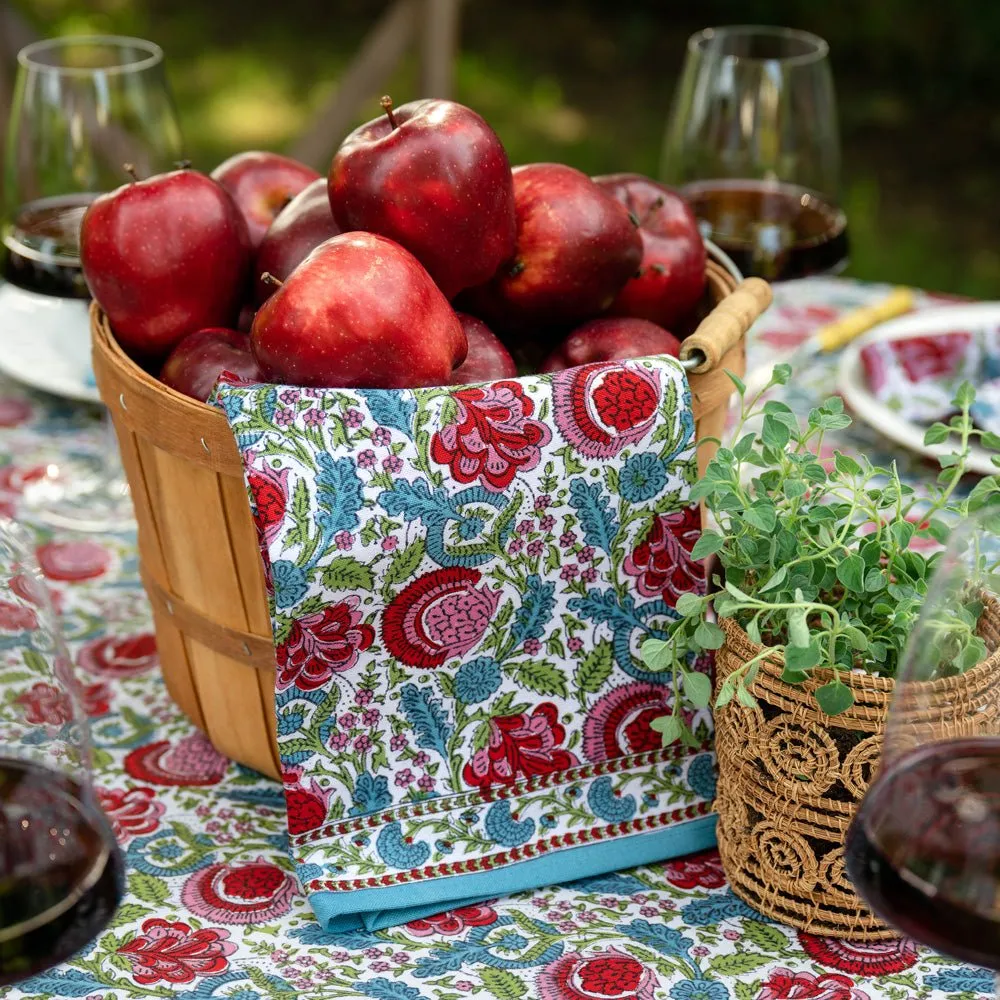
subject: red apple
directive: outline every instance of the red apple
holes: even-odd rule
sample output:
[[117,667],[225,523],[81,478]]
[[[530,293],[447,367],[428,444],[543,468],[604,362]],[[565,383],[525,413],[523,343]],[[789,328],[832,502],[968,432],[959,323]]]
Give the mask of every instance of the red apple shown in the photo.
[[274,290],[274,284],[261,280],[260,275],[266,272],[283,281],[316,246],[341,232],[333,218],[327,191],[327,181],[323,178],[318,178],[301,191],[274,220],[258,249],[254,267],[255,294],[257,303],[262,303]]
[[622,203],[638,221],[643,250],[642,261],[636,274],[628,280],[609,309],[610,314],[643,318],[664,326],[673,327],[694,308],[703,295],[705,284],[706,252],[694,213],[680,194],[668,187],[636,174],[620,173],[594,178],[595,182]]
[[254,304],[245,303],[242,307],[238,315],[236,326],[236,330],[242,333],[248,334],[256,311]]
[[231,194],[246,222],[252,246],[257,249],[274,219],[295,196],[320,176],[317,171],[291,158],[267,151],[247,151],[231,157],[212,170],[211,176]]
[[251,351],[248,335],[237,331],[223,328],[208,328],[188,335],[176,345],[164,363],[159,376],[163,383],[178,391],[201,401],[207,400],[221,372],[228,371],[245,378],[257,381],[262,380],[261,370]]
[[541,163],[516,167],[513,172],[517,223],[517,249],[512,261],[504,265],[487,285],[472,290],[464,299],[461,307],[481,316],[495,329],[508,333],[514,343],[530,338],[526,331],[566,328],[606,309],[639,265],[642,251],[641,239],[627,209],[581,172],[561,164]]
[[266,375],[275,380],[302,386],[401,388],[448,385],[453,369],[465,359],[468,339],[448,301],[415,257],[393,241],[375,234],[352,232],[331,238],[312,251],[273,295],[259,308],[250,333],[254,352]]
[[541,368],[543,373],[553,372],[589,363],[659,355],[679,356],[680,342],[670,332],[646,320],[628,317],[602,317],[585,323],[575,329],[546,359]]
[[346,138],[332,161],[329,177],[329,197],[335,219],[343,230],[363,230],[387,236],[413,252],[450,300],[462,289],[485,282],[513,254],[515,234],[514,201],[510,163],[499,139],[483,118],[460,104],[443,100],[421,100],[393,109],[389,98],[382,98],[386,114],[358,128]]
[[81,228],[81,263],[90,291],[107,314],[116,336],[126,350],[146,360],[163,358],[185,335],[210,326],[231,326],[236,322],[247,281],[250,253],[246,224],[228,193],[212,179],[192,169],[181,169],[124,185],[95,199],[85,214]]
[[517,367],[513,359],[503,344],[480,319],[458,311],[456,314],[468,339],[468,351],[465,361],[453,371],[449,385],[465,385],[470,383],[517,377]]

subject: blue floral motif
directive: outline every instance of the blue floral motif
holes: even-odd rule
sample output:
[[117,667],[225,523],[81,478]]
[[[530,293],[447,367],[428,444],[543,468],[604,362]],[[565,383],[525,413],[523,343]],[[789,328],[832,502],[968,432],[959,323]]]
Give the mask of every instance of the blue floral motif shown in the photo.
[[127,850],[126,855],[129,866],[145,874],[162,877],[189,874],[215,862],[212,838],[205,834],[197,834],[191,843],[178,837],[171,829],[167,828],[145,837],[139,837],[132,841]]
[[300,728],[305,720],[305,711],[301,708],[297,708],[279,712],[277,718],[277,731],[279,736],[287,736],[296,733]]
[[447,756],[447,745],[453,728],[449,722],[441,701],[434,697],[432,689],[420,688],[413,684],[405,684],[401,690],[400,705],[407,720],[417,736],[417,746],[435,750],[443,756]]
[[529,818],[514,820],[511,814],[510,803],[506,800],[499,800],[490,806],[486,813],[484,821],[484,828],[488,836],[498,845],[506,847],[516,847],[527,842],[533,836],[535,829],[535,822]]
[[354,391],[366,402],[374,420],[379,424],[400,431],[408,436],[412,436],[412,424],[417,408],[413,399],[397,391],[385,390],[362,389]]
[[720,982],[703,979],[693,980],[689,979],[674,984],[671,988],[669,994],[671,1000],[730,1000],[730,992],[728,986]]
[[358,778],[355,785],[353,797],[354,805],[349,809],[348,814],[354,816],[365,815],[387,809],[392,803],[392,797],[388,787],[388,780],[385,775],[373,776],[368,772],[363,772]]
[[652,499],[663,490],[667,482],[667,476],[662,462],[657,456],[649,453],[640,453],[631,456],[627,459],[620,474],[620,493],[629,503],[643,503]]
[[979,968],[963,967],[949,968],[924,977],[923,984],[926,988],[939,990],[948,995],[960,992],[967,992],[991,994],[994,987],[994,974],[988,970]]
[[323,868],[315,864],[310,863],[297,866],[296,871],[300,881],[304,883],[323,876],[324,872]]
[[328,535],[356,527],[359,522],[358,514],[364,503],[363,486],[357,472],[355,461],[348,457],[333,458],[329,453],[322,451],[316,453],[317,470],[315,479],[316,485],[316,520]]
[[466,704],[475,704],[486,700],[494,694],[502,683],[502,673],[500,664],[491,657],[479,657],[461,665],[456,673],[454,680],[455,696]]
[[588,483],[582,478],[574,478],[570,484],[569,505],[577,511],[586,544],[596,547],[610,553],[618,530],[618,523],[609,508],[609,499],[598,482]]
[[383,827],[376,840],[376,848],[379,855],[387,865],[399,869],[410,869],[424,865],[431,853],[430,846],[422,842],[407,843],[403,835],[400,821],[394,821]]
[[611,823],[623,822],[632,818],[636,810],[636,800],[632,795],[616,796],[612,786],[612,779],[608,776],[603,776],[596,779],[591,785],[587,795],[588,804],[597,817]]
[[714,754],[704,753],[694,757],[689,764],[687,774],[687,782],[694,792],[706,800],[714,800],[716,793],[717,772]]
[[308,591],[308,583],[305,570],[289,560],[277,560],[272,565],[272,574],[275,597],[275,604],[278,609],[285,609],[293,606],[305,597]]
[[555,581],[543,582],[537,574],[532,574],[527,578],[525,590],[521,605],[517,611],[511,633],[515,646],[519,647],[528,639],[540,639],[544,634],[552,615],[555,603]]
[[711,896],[691,902],[684,907],[682,913],[684,922],[692,926],[704,926],[716,924],[728,918],[741,917],[760,920],[762,916],[728,890],[725,894]]

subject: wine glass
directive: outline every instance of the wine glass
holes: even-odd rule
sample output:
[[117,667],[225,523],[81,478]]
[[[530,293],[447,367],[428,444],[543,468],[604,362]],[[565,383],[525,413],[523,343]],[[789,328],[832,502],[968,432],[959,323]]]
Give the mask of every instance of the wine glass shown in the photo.
[[826,41],[806,31],[764,26],[733,26],[706,29],[689,38],[684,68],[674,100],[664,144],[661,174],[666,181],[679,187],[692,206],[705,234],[726,251],[744,274],[778,280],[840,270],[846,263],[848,246],[845,214],[837,207],[840,155],[834,92]]
[[1000,516],[991,511],[970,517],[955,529],[927,585],[928,596],[902,656],[893,695],[879,769],[847,834],[845,861],[852,882],[874,912],[893,927],[939,951],[1000,973],[1000,580]]
[[123,861],[112,831],[97,802],[91,779],[87,720],[82,708],[81,687],[75,679],[52,605],[26,533],[11,521],[0,518],[0,986],[9,986],[66,959],[90,942],[109,922],[123,894]]
[[[88,293],[78,254],[80,225],[87,206],[99,194],[128,181],[125,163],[141,178],[168,168],[180,157],[181,137],[163,66],[163,51],[150,41],[116,36],[77,36],[40,41],[21,49],[6,147],[4,184],[3,271],[7,284],[0,287],[0,320],[9,339],[29,341],[40,336],[75,357],[89,371]],[[110,421],[105,411],[106,440],[96,454],[63,457],[46,465],[46,474],[30,484],[24,494],[24,514],[34,520],[84,530],[116,530],[133,516]]]

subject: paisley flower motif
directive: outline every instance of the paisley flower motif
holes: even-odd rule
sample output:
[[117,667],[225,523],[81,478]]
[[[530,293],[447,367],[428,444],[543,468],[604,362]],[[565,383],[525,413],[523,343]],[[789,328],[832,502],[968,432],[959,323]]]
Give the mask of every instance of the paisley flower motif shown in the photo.
[[914,966],[919,958],[918,946],[908,938],[873,942],[855,942],[811,935],[800,931],[798,935],[799,944],[809,957],[823,965],[841,972],[864,976],[879,976],[896,974]]
[[193,930],[189,924],[154,918],[143,921],[140,933],[117,950],[132,963],[132,977],[138,985],[151,985],[162,981],[172,984],[184,984],[192,982],[196,977],[224,973],[229,967],[228,956],[236,952],[237,944],[228,940],[228,931],[211,928]]
[[641,453],[628,457],[620,474],[620,493],[630,503],[644,503],[656,496],[666,486],[667,476],[663,463],[658,456],[648,453]]
[[405,927],[415,937],[428,937],[433,935],[454,936],[468,928],[492,925],[497,919],[497,912],[487,902],[462,907],[429,917],[408,922]]
[[488,745],[475,753],[462,771],[465,782],[484,791],[494,785],[509,785],[521,778],[565,770],[578,762],[575,755],[560,746],[566,736],[566,731],[558,721],[558,710],[552,702],[544,702],[530,712],[507,716],[494,716],[490,721],[490,733]]
[[955,373],[960,367],[971,342],[972,334],[964,330],[927,336],[918,336],[890,341],[888,346],[913,383],[929,379],[945,378]]
[[789,969],[779,967],[772,970],[770,976],[763,984],[755,1000],[870,1000],[867,992],[854,987],[854,982],[845,976],[834,974],[817,975],[813,973],[804,971],[796,973]]
[[691,889],[698,887],[709,889],[720,888],[725,885],[726,881],[718,851],[713,849],[675,861],[668,862],[663,869],[666,880],[678,888]]
[[32,687],[15,698],[14,703],[23,707],[26,721],[31,724],[59,726],[69,722],[73,716],[72,704],[66,692],[60,688],[44,682],[37,682]]
[[111,564],[111,554],[105,546],[88,539],[74,541],[51,541],[38,547],[36,554],[43,573],[49,579],[66,582],[78,582],[103,576]]
[[246,476],[248,487],[251,497],[254,522],[260,537],[265,545],[270,546],[279,535],[286,511],[288,499],[288,469],[274,470],[268,462],[263,462],[247,469]]
[[298,891],[294,878],[261,856],[256,861],[233,865],[220,863],[214,864],[193,873],[184,884],[181,893],[181,901],[196,916],[224,924],[257,924],[275,920],[287,914]]
[[132,777],[150,784],[170,786],[205,786],[217,784],[222,778],[229,762],[217,751],[203,734],[196,732],[174,743],[164,740],[136,748],[127,755],[124,762],[126,772]]
[[456,697],[467,704],[473,704],[487,700],[495,693],[502,683],[502,672],[499,662],[489,657],[479,657],[461,664],[455,676],[454,688]]
[[438,667],[450,659],[463,655],[475,647],[482,638],[497,607],[500,593],[485,586],[477,588],[481,575],[477,569],[445,568],[435,570],[416,579],[400,592],[384,612],[382,622],[382,638],[389,652],[406,665],[421,668]]
[[13,632],[30,630],[38,627],[38,620],[35,610],[27,605],[4,600],[0,600],[0,630]]
[[[324,790],[312,778],[308,787],[301,783],[301,772],[297,768],[285,772],[285,798],[287,810],[287,820],[288,830],[291,835],[298,835],[320,827],[326,822],[332,790]],[[289,784],[289,777],[297,783]]]
[[626,557],[623,566],[624,572],[636,579],[636,588],[641,595],[647,597],[661,596],[671,607],[681,593],[689,592],[702,593],[704,588],[704,569],[701,563],[692,559],[690,553],[701,532],[701,519],[698,507],[692,506],[675,513],[656,516],[645,536]]
[[551,440],[551,432],[545,424],[533,418],[534,404],[519,382],[501,381],[489,385],[475,386],[455,391],[451,396],[457,407],[457,419],[435,433],[430,443],[430,456],[433,461],[449,467],[452,477],[457,483],[468,484],[479,480],[488,490],[501,491],[510,485],[518,471],[529,471],[537,466],[541,457],[541,448]]
[[655,972],[632,956],[613,947],[598,949],[586,956],[575,952],[568,952],[542,969],[538,975],[536,985],[540,1000],[653,1000],[658,983]]
[[129,789],[97,789],[97,796],[101,807],[111,824],[116,837],[121,843],[132,836],[150,834],[157,829],[166,806],[156,799],[156,792],[151,787],[140,786]]
[[362,614],[358,609],[359,597],[352,595],[343,600],[297,619],[293,623],[284,641],[278,644],[276,651],[277,673],[277,690],[282,691],[294,684],[303,691],[314,690],[322,686],[336,673],[342,673],[352,668],[357,661],[359,652],[369,649],[376,637],[372,626],[362,622]]
[[592,458],[612,458],[626,446],[637,443],[651,430],[660,402],[660,387],[658,377],[640,365],[605,362],[576,367],[555,373],[552,377],[554,420],[563,438],[582,454]]
[[599,699],[590,711],[583,727],[583,753],[588,760],[595,762],[659,749],[663,743],[660,734],[651,728],[652,721],[671,711],[671,691],[669,687],[641,682],[634,682],[613,689]]
[[124,678],[137,676],[150,670],[158,664],[155,636],[147,632],[124,637],[107,636],[90,641],[82,645],[77,655],[77,665],[82,669],[92,673],[114,678]]

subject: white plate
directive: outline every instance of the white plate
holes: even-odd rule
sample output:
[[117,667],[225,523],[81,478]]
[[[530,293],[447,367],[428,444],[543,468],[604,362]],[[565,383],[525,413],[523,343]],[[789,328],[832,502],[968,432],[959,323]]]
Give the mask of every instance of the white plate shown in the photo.
[[[838,371],[837,389],[857,419],[869,425],[894,442],[921,455],[935,458],[955,449],[947,444],[927,446],[923,442],[926,426],[912,422],[879,401],[868,388],[860,352],[871,343],[953,332],[957,329],[1000,323],[1000,303],[979,303],[967,305],[952,305],[921,310],[881,324],[848,346],[841,358]],[[984,475],[995,474],[998,470],[990,461],[991,453],[973,444],[968,466],[971,471]]]
[[100,399],[91,368],[88,302],[33,293],[9,284],[0,284],[0,372],[27,386],[71,399],[99,403]]

